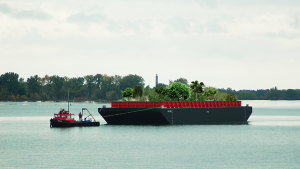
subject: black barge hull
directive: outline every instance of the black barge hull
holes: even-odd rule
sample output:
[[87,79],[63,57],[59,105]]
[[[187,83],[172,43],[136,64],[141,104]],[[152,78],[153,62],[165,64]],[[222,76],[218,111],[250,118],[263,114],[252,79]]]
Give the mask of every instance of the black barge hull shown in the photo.
[[104,118],[107,124],[114,125],[187,125],[210,124],[247,124],[248,119],[252,113],[252,107],[244,106],[242,107],[208,107],[186,108],[99,108],[98,111],[100,115]]
[[67,121],[52,119],[50,121],[50,127],[84,127],[95,126],[99,126],[100,124],[100,122],[92,122],[80,121],[82,122],[76,121],[73,123]]

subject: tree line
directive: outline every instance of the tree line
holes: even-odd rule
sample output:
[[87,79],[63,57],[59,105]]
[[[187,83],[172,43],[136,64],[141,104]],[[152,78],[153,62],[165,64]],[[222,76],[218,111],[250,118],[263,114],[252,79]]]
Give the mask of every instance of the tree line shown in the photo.
[[267,89],[249,90],[241,90],[237,91],[230,89],[232,88],[222,89],[218,89],[218,91],[226,93],[232,93],[236,95],[238,99],[243,100],[300,100],[300,89],[292,89],[282,90],[278,90],[277,87],[273,87],[275,88]]
[[[167,100],[218,100],[222,101],[227,100],[235,100],[236,98],[240,100],[300,100],[300,90],[298,89],[278,90],[277,88],[254,90],[243,90],[235,91],[230,88],[224,89],[218,89],[204,86],[203,82],[199,83],[195,81],[190,84],[188,82],[184,77],[173,81],[169,81],[169,84],[160,83],[154,88],[150,88],[149,85],[145,87],[145,85],[143,77],[136,75],[118,76],[120,75],[111,76],[99,74],[73,78],[64,77],[56,76],[58,75],[40,77],[37,75],[32,76],[25,81],[24,79],[19,77],[18,73],[8,72],[0,76],[0,101],[22,101],[29,100],[33,101],[40,100],[44,101],[51,100],[65,100],[69,99],[74,101],[91,100],[107,101],[124,99],[123,94],[127,88],[133,88],[136,86],[141,86],[143,90],[143,95],[138,100],[148,100],[152,101]],[[179,88],[184,89],[181,91],[175,91]]]
[[44,101],[49,100],[67,100],[68,98],[75,101],[78,100],[117,100],[122,99],[122,95],[121,91],[129,87],[133,87],[137,85],[144,87],[144,79],[140,76],[131,74],[126,76],[118,76],[120,75],[111,76],[99,74],[93,75],[89,75],[82,77],[70,78],[66,77],[60,77],[56,75],[52,76],[45,75],[44,77],[40,77],[37,75],[32,76],[25,81],[23,78],[19,78],[19,76],[17,73],[9,72],[0,76],[0,100],[4,101],[7,100],[17,101],[30,100],[40,100]]

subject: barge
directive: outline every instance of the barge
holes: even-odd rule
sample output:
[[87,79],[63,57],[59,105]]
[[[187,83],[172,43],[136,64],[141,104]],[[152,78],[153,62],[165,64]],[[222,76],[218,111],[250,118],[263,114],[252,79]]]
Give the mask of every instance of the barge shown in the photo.
[[161,101],[157,102],[147,101],[111,101],[111,108],[102,107],[97,109],[99,113],[105,120],[109,125],[190,125],[213,124],[248,124],[248,120],[252,112],[252,107],[248,106],[241,106],[241,101]]

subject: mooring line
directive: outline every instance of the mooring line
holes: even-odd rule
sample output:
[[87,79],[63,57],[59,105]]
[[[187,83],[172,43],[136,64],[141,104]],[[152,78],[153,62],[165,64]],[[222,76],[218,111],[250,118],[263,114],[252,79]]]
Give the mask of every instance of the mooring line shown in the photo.
[[132,113],[142,111],[153,109],[154,108],[147,108],[149,109],[145,109],[134,111],[122,113],[111,115],[107,115],[102,117],[107,117],[120,115]]
[[99,112],[98,110],[99,115],[100,113],[103,108],[101,108]]

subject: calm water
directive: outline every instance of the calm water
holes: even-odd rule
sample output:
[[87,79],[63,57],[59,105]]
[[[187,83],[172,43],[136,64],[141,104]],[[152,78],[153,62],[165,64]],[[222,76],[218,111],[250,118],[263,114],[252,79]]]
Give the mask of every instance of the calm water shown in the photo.
[[[197,125],[175,126],[116,126],[102,125],[98,127],[83,128],[78,127],[70,128],[50,128],[50,118],[62,108],[67,109],[67,103],[42,102],[23,102],[19,103],[7,102],[0,102],[0,168],[300,168],[300,101],[242,101],[243,105],[248,104],[253,107],[253,113],[249,120],[249,125]],[[104,124],[106,123],[97,112],[97,108],[103,105],[98,103],[71,103],[70,111],[78,115],[82,108],[88,108],[97,120]]]

